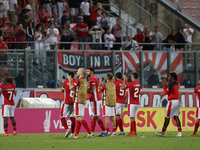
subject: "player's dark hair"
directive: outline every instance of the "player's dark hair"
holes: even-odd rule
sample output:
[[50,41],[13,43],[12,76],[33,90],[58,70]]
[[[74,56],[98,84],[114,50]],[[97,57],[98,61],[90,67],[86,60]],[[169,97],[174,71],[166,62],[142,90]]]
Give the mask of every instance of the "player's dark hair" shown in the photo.
[[8,83],[12,84],[13,83],[13,79],[11,77],[7,77],[6,79],[6,83]]
[[69,71],[71,72],[68,72],[68,75],[72,77],[73,79],[75,74],[73,71]]
[[116,76],[118,79],[122,79],[122,73],[120,72],[118,72],[117,71]]
[[172,78],[173,76],[173,80],[177,81],[177,74],[175,72],[173,72],[171,73],[170,74]]
[[89,67],[86,69],[88,69],[94,73],[94,71],[95,71],[93,67]]
[[135,73],[131,74],[133,75],[135,79],[137,79],[139,75],[138,74],[136,71]]
[[107,75],[106,75],[108,79],[108,80],[112,80],[113,78],[113,74],[111,73],[107,73]]

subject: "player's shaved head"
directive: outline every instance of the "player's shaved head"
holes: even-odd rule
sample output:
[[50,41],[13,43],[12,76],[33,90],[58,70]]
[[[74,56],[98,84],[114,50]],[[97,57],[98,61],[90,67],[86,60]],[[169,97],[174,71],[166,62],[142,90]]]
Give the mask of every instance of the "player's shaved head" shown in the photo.
[[107,76],[107,79],[111,81],[113,78],[113,74],[111,73],[107,73],[106,78]]
[[81,76],[79,75],[85,76],[85,68],[79,68],[77,72],[77,76]]

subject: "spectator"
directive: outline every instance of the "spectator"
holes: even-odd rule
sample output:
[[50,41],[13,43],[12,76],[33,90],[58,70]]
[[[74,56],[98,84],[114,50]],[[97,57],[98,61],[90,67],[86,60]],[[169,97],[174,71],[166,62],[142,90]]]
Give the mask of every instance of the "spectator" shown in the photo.
[[7,16],[7,12],[9,8],[9,5],[7,0],[1,0],[0,3],[0,24],[6,23]]
[[26,30],[28,26],[28,24],[31,19],[33,16],[33,18],[36,17],[32,15],[32,17],[30,15],[31,14],[31,10],[29,8],[24,15],[23,13],[22,20],[22,25],[24,28]]
[[61,22],[59,18],[58,19],[58,15],[59,14],[55,13],[53,18],[52,19],[52,20],[55,24],[56,28],[60,28]]
[[88,1],[89,0],[84,0],[81,4],[80,6],[80,10],[81,14],[82,15],[84,19],[84,24],[85,22],[88,26],[89,24],[90,17],[89,6],[90,8]]
[[44,47],[43,43],[44,39],[44,35],[42,33],[42,25],[38,24],[36,27],[36,31],[34,35],[35,47],[36,52],[35,50],[36,63],[39,64],[41,63],[43,65],[47,65],[45,64],[46,62],[45,60],[47,59],[44,59],[45,55],[45,52],[40,50],[43,50],[43,45]]
[[21,10],[21,18],[23,14],[26,13],[26,7],[29,3],[28,0],[21,0],[19,3],[19,10]]
[[107,30],[109,27],[109,18],[107,16],[106,12],[102,12],[102,17],[97,21],[97,25],[104,29],[105,32],[107,32]]
[[98,14],[97,11],[100,10],[99,5],[98,6],[96,1],[94,1],[93,4],[93,6],[90,6],[90,10],[89,8],[90,12],[90,22],[89,27],[90,29],[95,25],[97,24],[97,18]]
[[[32,13],[33,17],[34,15],[35,17],[38,10],[38,6],[39,6],[38,0],[29,0],[30,5],[31,5]],[[34,22],[35,25],[35,18],[32,18]]]
[[[69,42],[74,41],[71,39],[74,39],[73,36],[74,31],[72,30],[70,26],[70,22],[68,21],[66,21],[61,30],[61,41],[59,42]],[[70,50],[70,48],[71,44],[67,43],[66,44],[62,43],[61,45],[60,43],[60,49],[64,49],[63,48],[65,49]]]
[[[165,38],[167,39],[162,42],[164,43],[175,43],[173,44],[177,43],[177,39],[176,32],[175,30],[172,30],[171,34],[167,36],[169,37]],[[172,45],[163,45],[162,49],[165,51],[172,51],[172,47],[173,49]]]
[[[58,8],[57,1],[59,0],[52,0],[53,8],[54,13],[57,13],[58,15]],[[60,18],[59,17],[59,19],[60,19]]]
[[104,33],[105,32],[101,27],[97,26],[93,26],[89,31],[89,35],[90,33],[92,35],[93,43],[95,43],[94,46],[94,50],[102,50],[102,42],[101,37]]
[[[186,41],[188,43],[187,46],[187,50],[190,51],[191,51],[192,45],[189,43],[192,43],[192,36],[194,33],[194,31],[191,27],[190,29],[190,24],[188,23],[186,24],[185,25],[185,29],[184,27],[183,31],[187,38]],[[187,62],[188,64],[186,65],[191,66],[191,54],[189,53],[187,53]]]
[[26,41],[25,40],[26,31],[27,30],[23,29],[23,25],[19,23],[17,23],[17,29],[14,33],[14,34],[16,38],[16,43],[17,41],[16,45],[16,49],[25,49],[25,44],[20,44]]
[[45,7],[44,9],[42,6],[41,11],[39,14],[39,20],[41,24],[44,19],[46,21],[45,26],[46,28],[48,25],[48,11],[46,14],[45,9]]
[[50,76],[50,80],[47,82],[46,86],[49,88],[54,88],[54,81],[53,76]]
[[[14,25],[11,24],[10,27],[10,29],[6,31],[6,33],[5,37],[7,40],[5,41],[10,42],[14,42],[15,40],[14,29]],[[9,49],[15,49],[15,43],[9,43],[7,44]]]
[[55,26],[54,22],[52,22],[50,23],[50,27],[51,28],[47,29],[47,33],[46,33],[48,38],[47,41],[50,42],[50,49],[53,50],[54,50],[57,42],[58,42],[57,37],[59,34],[59,30],[55,28]]
[[68,4],[71,10],[70,11],[71,19],[71,23],[75,23],[75,18],[78,14],[78,10],[79,6],[78,4],[79,0],[68,0]]
[[108,49],[113,50],[113,44],[116,40],[113,34],[111,34],[111,30],[112,29],[108,28],[107,32],[104,36],[105,43],[104,48],[105,46],[105,50],[110,50]]
[[61,20],[62,14],[63,16],[63,11],[67,10],[66,9],[66,3],[65,5],[66,0],[57,0],[58,12],[59,19]]
[[0,25],[0,36],[3,36],[4,39],[4,37],[5,26],[4,25]]
[[148,80],[149,88],[152,88],[152,86],[156,86],[159,87],[159,78],[157,74],[157,70],[155,69],[153,69],[153,74],[150,76],[149,76]]
[[[79,19],[79,24],[77,24],[77,32],[78,42],[83,42],[87,42],[87,35],[88,29],[88,25],[84,23],[84,20],[82,16],[80,16]],[[82,47],[82,43],[80,45],[79,43],[78,49],[79,51]],[[86,50],[86,43],[84,45],[84,50]]]
[[[7,50],[5,49],[8,49],[7,43],[4,41],[3,42],[3,38],[4,37],[0,36],[0,50],[1,48],[0,55],[0,74],[2,71],[2,65],[4,65],[4,68],[7,68],[7,59],[8,61],[7,56]],[[3,50],[5,51],[2,51]]]
[[[155,33],[153,34],[152,43],[161,43],[163,41],[163,37],[161,33],[159,32],[158,31],[159,27],[158,29],[158,26],[156,26],[154,27]],[[159,48],[160,50],[159,45],[155,45],[154,50],[159,50]]]
[[44,9],[45,7],[46,12],[49,13],[49,16],[52,17],[51,4],[51,0],[41,0],[41,2]]
[[69,16],[68,15],[67,11],[63,11],[63,15],[61,19],[61,21],[62,27],[65,23],[65,22],[70,20]]
[[34,26],[35,26],[33,20],[30,20],[29,22],[29,26],[28,26],[26,31],[27,35],[27,41],[29,41],[33,43],[29,43],[29,46],[32,48],[30,49],[34,49],[34,42],[33,44],[34,39],[34,35],[35,31]]
[[129,34],[127,37],[127,41],[123,42],[123,44],[120,50],[138,50],[139,49],[139,45],[138,45],[137,41],[133,40],[131,36]]
[[183,84],[185,87],[186,88],[192,88],[191,76],[189,75],[187,75],[184,80],[183,83]]
[[[122,27],[120,18],[118,18],[116,19],[116,23],[117,24],[113,25],[113,34],[115,37],[116,41],[115,42],[119,43],[123,42],[121,40],[121,33],[123,26]],[[114,50],[120,50],[120,49],[122,45],[120,44],[114,44]]]
[[18,13],[18,8],[17,4],[18,4],[17,0],[9,0],[9,7],[10,5],[9,9],[11,17],[11,24],[16,25],[18,20],[17,11]]
[[[182,28],[179,28],[177,34],[176,33],[177,39],[177,43],[187,43],[185,41],[187,38],[185,34],[184,33]],[[175,45],[175,50],[178,51],[183,51],[185,47],[185,45]]]
[[[145,30],[145,32],[143,38],[143,43],[147,44],[145,43],[151,43],[152,39],[152,37],[150,35],[150,31],[149,30]],[[153,50],[154,47],[151,45],[143,45],[143,50]]]
[[[143,43],[143,38],[144,36],[143,31],[142,33],[140,28],[137,28],[137,34],[132,38],[136,41],[138,42],[136,43]],[[139,45],[139,50],[142,50],[143,48],[143,46],[141,45]]]
[[18,88],[24,88],[24,71],[20,71],[20,73],[15,79],[17,89]]

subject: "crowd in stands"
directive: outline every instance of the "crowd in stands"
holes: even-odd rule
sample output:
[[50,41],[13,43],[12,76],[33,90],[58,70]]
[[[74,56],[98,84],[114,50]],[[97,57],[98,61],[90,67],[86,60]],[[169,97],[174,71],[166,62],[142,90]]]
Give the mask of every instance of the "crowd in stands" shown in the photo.
[[[123,38],[123,42],[121,34],[123,28],[120,17],[116,19],[116,23],[111,28],[109,20],[106,12],[102,10],[101,4],[109,2],[108,0],[90,0],[90,4],[87,0],[0,0],[0,49],[32,49],[32,53],[37,57],[41,57],[35,61],[39,64],[44,65],[47,63],[41,59],[45,56],[45,52],[33,51],[40,49],[56,49],[56,42],[62,42],[58,48],[61,49],[71,49],[71,44],[65,42],[76,41],[85,43],[90,42],[95,43],[90,45],[90,49],[101,50],[153,50],[159,50],[160,47],[158,43],[169,43],[173,44],[178,43],[191,43],[194,30],[190,28],[190,24],[186,24],[184,28],[180,28],[176,33],[175,29],[165,40],[159,31],[159,27],[155,26],[155,31],[152,35],[144,23],[144,28],[142,32],[140,28],[137,29],[137,33],[134,37],[128,36]],[[172,51],[172,46],[170,45],[163,45],[161,50]],[[0,60],[7,60],[6,52],[2,51],[0,53]],[[176,45],[174,50],[184,50],[185,46],[184,45]],[[82,48],[86,49],[86,43],[83,48],[81,43],[78,46],[79,51]],[[76,23],[76,29],[74,29],[69,25]],[[26,41],[31,42],[27,45],[21,43]],[[191,50],[191,45],[188,45],[188,49]],[[97,13],[100,9],[101,15]],[[109,8],[103,7],[104,9],[109,10]],[[17,43],[10,43],[8,42],[16,42]],[[150,44],[147,43],[154,43],[154,45]],[[52,42],[49,45],[48,42]]]

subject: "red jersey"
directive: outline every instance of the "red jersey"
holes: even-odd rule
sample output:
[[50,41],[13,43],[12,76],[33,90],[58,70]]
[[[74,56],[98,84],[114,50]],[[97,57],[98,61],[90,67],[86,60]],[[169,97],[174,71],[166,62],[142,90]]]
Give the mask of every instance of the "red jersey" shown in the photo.
[[[74,83],[73,82],[73,86],[75,89],[75,102],[77,102],[77,95],[79,88],[79,79],[76,79]],[[80,77],[84,79],[86,78],[84,77]]]
[[125,90],[123,90],[122,91],[121,86],[123,82],[123,80],[118,80],[113,82],[116,86],[116,103],[125,104]]
[[[99,10],[98,6],[90,6],[90,10],[89,8],[90,14],[90,21],[97,21],[97,15],[98,17],[97,11]],[[98,8],[97,10],[93,11],[91,11],[95,9]]]
[[90,90],[92,86],[95,86],[94,93],[89,93],[90,97],[89,95],[90,99],[90,102],[95,101],[96,101],[100,100],[99,96],[98,91],[99,86],[98,79],[97,77],[93,75],[94,76],[90,77],[89,81],[88,79],[88,85]]
[[[133,39],[139,43],[143,43],[143,38],[144,36],[142,31],[139,35],[137,34],[135,35]],[[141,45],[140,44],[140,46],[141,46]]]
[[[64,104],[73,105],[74,104],[73,97],[73,90],[70,90],[69,87],[69,81],[67,80],[65,80],[62,87],[65,88],[64,95]],[[72,83],[76,82],[75,81],[75,79],[73,79]]]
[[[47,13],[44,13],[40,12],[39,15],[39,19],[41,24],[42,22],[42,20],[46,20],[45,27],[49,26],[48,25],[48,20]],[[42,16],[44,16],[45,14],[46,16],[42,18]]]
[[15,87],[16,87],[14,83],[10,84],[5,84],[0,82],[0,87],[2,90],[3,97],[2,101],[2,105],[9,105],[14,106],[14,104],[13,95],[15,91]]
[[175,81],[171,81],[173,82],[170,82],[168,87],[163,86],[165,87],[163,87],[164,91],[165,94],[168,95],[168,99],[169,101],[172,100],[179,100],[179,87],[177,82]]
[[[87,38],[87,32],[84,32],[78,31],[78,35],[76,36],[83,38]],[[84,23],[82,24],[77,24],[77,28],[83,29],[84,28],[88,27],[88,25]]]
[[[15,41],[15,38],[10,36],[7,38],[7,42],[11,42]],[[12,32],[9,30],[5,32],[7,33],[6,34],[8,35]],[[7,43],[10,45],[15,44],[13,43]],[[12,34],[11,33],[11,35],[12,35]]]
[[195,86],[194,93],[196,93],[198,97],[197,100],[197,106],[199,109],[200,105],[200,86],[196,87]]
[[[0,49],[7,49],[7,43],[5,41],[1,41],[3,42],[0,42]],[[4,54],[8,52],[6,51],[0,51],[0,54],[4,53]]]
[[129,88],[128,91],[128,104],[132,104],[139,105],[139,92],[140,94],[141,84],[137,81],[132,81],[132,82],[125,84],[125,89]]

